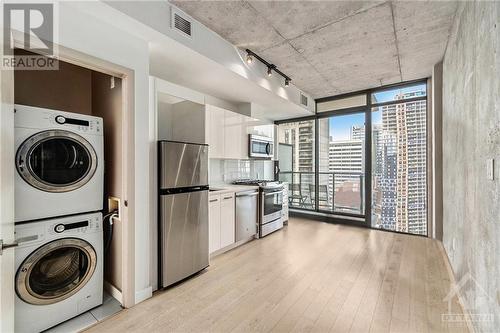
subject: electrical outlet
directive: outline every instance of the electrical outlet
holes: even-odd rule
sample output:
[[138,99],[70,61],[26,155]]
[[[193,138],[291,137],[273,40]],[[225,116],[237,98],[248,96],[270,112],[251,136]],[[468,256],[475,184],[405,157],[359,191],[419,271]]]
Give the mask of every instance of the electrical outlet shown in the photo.
[[118,213],[118,219],[120,216],[120,199],[111,196],[109,197],[108,198],[108,213],[110,213],[114,211],[117,211]]
[[487,159],[486,163],[487,169],[487,179],[490,180],[494,180],[494,159]]

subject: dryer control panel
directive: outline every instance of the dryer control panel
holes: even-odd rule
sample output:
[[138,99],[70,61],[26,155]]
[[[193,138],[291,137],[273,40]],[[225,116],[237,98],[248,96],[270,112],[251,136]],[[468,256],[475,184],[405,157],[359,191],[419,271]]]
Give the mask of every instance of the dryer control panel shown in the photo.
[[91,119],[93,120],[85,119],[80,119],[76,115],[69,117],[60,114],[55,116],[52,115],[54,123],[58,125],[62,125],[65,127],[69,127],[73,130],[84,132],[95,133],[97,134],[102,133],[102,123],[100,119]]
[[103,122],[102,118],[98,117],[81,114],[67,112],[56,110],[54,110],[15,104],[15,127],[23,128],[44,129],[63,129],[70,130],[77,133],[79,132],[83,134],[103,135]]

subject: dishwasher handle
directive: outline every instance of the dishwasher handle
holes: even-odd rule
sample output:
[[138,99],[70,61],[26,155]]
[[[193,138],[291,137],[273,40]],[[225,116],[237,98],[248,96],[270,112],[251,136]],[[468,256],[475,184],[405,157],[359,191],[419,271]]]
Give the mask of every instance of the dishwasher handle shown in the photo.
[[257,191],[253,192],[248,192],[238,193],[237,192],[236,197],[242,197],[257,196],[259,192]]

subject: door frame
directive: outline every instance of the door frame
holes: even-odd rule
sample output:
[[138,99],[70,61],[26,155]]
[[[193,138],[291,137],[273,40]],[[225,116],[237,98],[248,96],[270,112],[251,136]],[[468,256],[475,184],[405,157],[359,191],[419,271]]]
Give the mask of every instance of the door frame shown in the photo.
[[[122,154],[123,158],[122,186],[123,199],[120,203],[120,218],[123,228],[122,242],[123,246],[122,267],[122,291],[113,295],[119,298],[123,306],[127,308],[132,307],[135,303],[135,221],[134,217],[135,211],[135,159],[135,121],[134,96],[134,71],[128,68],[66,47],[58,44],[58,59],[62,61],[122,79],[122,112],[123,116],[122,127]],[[2,152],[2,159],[0,167],[8,171],[14,164],[14,124],[12,115],[12,129],[5,129],[2,123],[2,145],[5,138],[12,144],[6,159]],[[22,40],[15,38],[15,46],[23,50]],[[11,82],[6,82],[14,94],[14,79],[12,74]],[[14,183],[12,173],[12,198],[14,197],[13,189]],[[12,219],[13,221],[14,208],[12,199]],[[2,89],[4,89],[3,84],[3,74],[2,77]],[[4,111],[2,102],[2,118]]]
[[[14,73],[12,69],[1,70],[0,77],[0,155],[0,236],[3,240],[4,244],[14,243],[14,181],[15,175],[14,171],[15,159],[14,128]],[[15,263],[14,248],[4,250],[0,258],[0,332],[14,332],[14,320],[15,286],[14,282],[15,270]],[[0,46],[3,50],[3,39]]]
[[123,159],[122,166],[122,189],[123,197],[119,205],[120,219],[123,226],[122,245],[122,285],[121,296],[118,290],[113,290],[114,296],[121,297],[121,302],[124,307],[128,308],[135,305],[135,227],[134,220],[135,208],[134,204],[135,190],[134,156],[135,140],[135,133],[134,126],[135,122],[134,95],[134,71],[130,69],[59,45],[58,48],[58,59],[72,64],[119,78],[122,80],[122,152]]
[[[364,113],[365,117],[365,149],[363,162],[364,164],[364,202],[364,214],[357,214],[342,212],[328,211],[319,209],[319,200],[315,200],[315,212],[329,214],[360,219],[364,219],[364,222],[357,221],[356,225],[371,226],[371,198],[371,115],[369,102],[370,102],[368,94],[367,95],[367,105],[365,106],[326,112],[318,114],[315,123],[316,130],[315,131],[315,148],[317,157],[315,162],[319,162],[319,121],[322,119],[328,119],[337,116],[344,116]],[[319,178],[320,174],[319,167],[319,163],[315,163],[315,182],[318,186],[315,186],[315,197],[319,199]]]

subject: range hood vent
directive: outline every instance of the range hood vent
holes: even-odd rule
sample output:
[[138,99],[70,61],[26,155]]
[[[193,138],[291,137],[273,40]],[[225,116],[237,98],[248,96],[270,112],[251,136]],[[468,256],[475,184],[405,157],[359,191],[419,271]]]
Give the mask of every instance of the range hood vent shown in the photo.
[[172,29],[173,29],[188,37],[192,37],[192,22],[186,17],[180,13],[175,11],[176,10],[172,10]]

